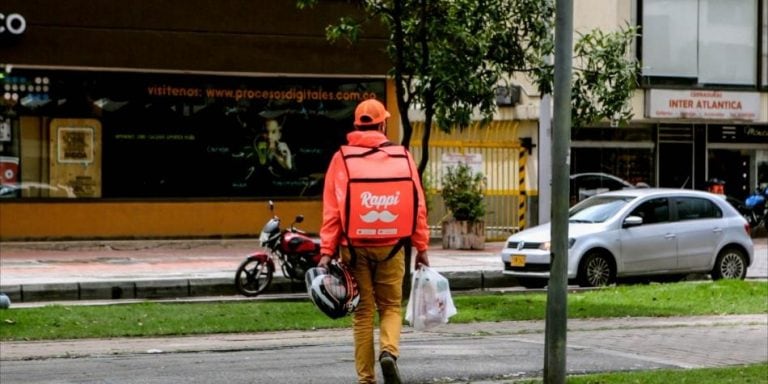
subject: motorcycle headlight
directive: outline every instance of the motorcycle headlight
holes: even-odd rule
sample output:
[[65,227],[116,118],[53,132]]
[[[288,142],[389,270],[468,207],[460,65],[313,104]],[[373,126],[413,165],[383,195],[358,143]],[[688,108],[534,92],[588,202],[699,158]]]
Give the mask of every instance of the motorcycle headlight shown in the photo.
[[266,243],[269,239],[270,238],[270,234],[266,232],[261,232],[259,239],[259,240],[262,245]]

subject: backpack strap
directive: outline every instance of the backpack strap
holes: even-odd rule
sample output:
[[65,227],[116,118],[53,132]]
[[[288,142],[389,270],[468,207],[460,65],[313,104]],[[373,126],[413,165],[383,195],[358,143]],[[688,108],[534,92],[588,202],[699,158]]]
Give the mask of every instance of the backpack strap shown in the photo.
[[[410,239],[405,237],[399,239],[397,243],[393,247],[388,256],[380,261],[387,261],[393,258],[406,244],[410,243]],[[350,253],[350,268],[354,268],[356,264],[357,259],[357,255],[351,241],[345,231],[343,234],[347,240],[348,245],[347,246]]]
[[[377,152],[381,152],[379,148],[392,146],[396,145],[390,141],[386,141],[375,147],[372,147],[367,151],[357,154],[346,154],[342,153],[344,159],[350,158],[361,157],[365,157]],[[390,157],[400,157],[404,155],[395,155],[387,153]],[[345,162],[345,168],[346,166],[346,160]],[[353,147],[355,146],[350,146]],[[361,146],[356,146],[359,147]]]

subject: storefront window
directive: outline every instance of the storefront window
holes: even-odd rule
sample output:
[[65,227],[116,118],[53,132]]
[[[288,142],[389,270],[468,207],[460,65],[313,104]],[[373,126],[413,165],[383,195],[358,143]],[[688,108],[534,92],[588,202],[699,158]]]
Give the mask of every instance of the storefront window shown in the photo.
[[571,157],[571,174],[592,173],[603,173],[623,180],[632,185],[644,185],[653,186],[655,178],[654,169],[654,156],[653,129],[649,127],[627,127],[621,128],[587,127],[573,131]]
[[708,179],[717,178],[725,181],[725,190],[726,194],[742,200],[757,188],[764,188],[768,183],[768,147],[765,142],[768,137],[768,125],[748,125],[744,126],[728,125],[712,125],[707,127],[708,152]]
[[[200,76],[194,75],[64,71],[38,71],[15,69],[5,80],[10,96],[4,99],[0,125],[0,162],[4,176],[2,183],[9,186],[5,194],[10,197],[175,198],[286,197],[317,197],[321,193],[325,169],[332,155],[352,127],[352,111],[360,100],[371,97],[384,98],[385,81],[377,79],[356,79]],[[28,192],[20,185],[46,184],[57,191]]]
[[654,178],[653,173],[653,150],[646,148],[572,148],[572,166],[571,174],[592,173],[602,173],[620,178],[632,185],[641,185],[652,186]]
[[727,195],[743,200],[751,191],[752,180],[750,180],[750,157],[753,152],[745,149],[710,149],[708,152],[708,180],[719,180],[723,182],[723,192]]

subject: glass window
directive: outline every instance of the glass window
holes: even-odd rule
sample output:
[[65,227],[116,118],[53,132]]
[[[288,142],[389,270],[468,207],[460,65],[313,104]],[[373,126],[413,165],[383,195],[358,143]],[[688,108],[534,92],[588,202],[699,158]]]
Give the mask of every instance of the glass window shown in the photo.
[[603,179],[623,180],[632,185],[653,185],[654,177],[652,144],[649,148],[636,148],[618,147],[608,147],[609,143],[600,143],[604,146],[599,148],[589,147],[572,147],[572,158],[571,175],[587,173],[599,173],[604,175]]
[[622,196],[595,196],[580,203],[573,207],[569,212],[569,222],[580,223],[598,223],[606,221],[610,218],[630,202],[633,198]]
[[699,0],[699,44],[698,77],[699,83],[720,84],[756,84],[757,46],[756,36],[757,24],[757,7],[756,0]]
[[386,82],[382,79],[246,77],[145,73],[75,71],[42,71],[27,69],[16,69],[3,80],[12,93],[12,105],[0,113],[0,167],[3,177],[2,184],[11,185],[0,193],[12,198],[188,198],[317,197],[321,194],[325,169],[333,154],[346,140],[346,133],[352,129],[352,115],[355,106],[361,99],[375,97],[384,100]]
[[675,199],[678,220],[682,221],[722,217],[722,211],[713,203],[707,199],[699,198],[693,198],[685,197]]
[[645,0],[643,4],[642,31],[642,63],[644,76],[697,77],[697,55],[698,33],[697,24],[698,0]]
[[670,82],[673,77],[679,81],[695,81],[702,84],[757,85],[758,43],[758,0],[644,0],[642,4],[642,50],[643,76],[660,78],[656,82]]
[[631,212],[628,216],[640,216],[643,220],[643,224],[651,224],[667,222],[670,220],[668,198],[656,198],[645,202],[640,205]]

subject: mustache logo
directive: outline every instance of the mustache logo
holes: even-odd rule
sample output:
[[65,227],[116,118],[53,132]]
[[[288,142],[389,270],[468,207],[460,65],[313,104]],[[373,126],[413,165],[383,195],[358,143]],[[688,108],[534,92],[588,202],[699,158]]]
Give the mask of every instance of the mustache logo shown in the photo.
[[397,219],[398,215],[395,215],[388,211],[384,210],[380,212],[373,210],[364,215],[360,215],[361,220],[367,223],[372,223],[378,220],[383,222],[388,223],[392,222]]

